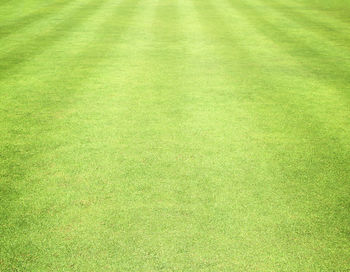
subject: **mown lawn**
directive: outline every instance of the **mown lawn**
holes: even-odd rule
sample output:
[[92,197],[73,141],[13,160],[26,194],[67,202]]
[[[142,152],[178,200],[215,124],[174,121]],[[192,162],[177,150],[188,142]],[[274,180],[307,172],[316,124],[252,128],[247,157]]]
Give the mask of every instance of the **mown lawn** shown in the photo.
[[0,271],[326,271],[347,271],[350,267],[350,2],[342,0],[32,0],[1,0],[0,5]]

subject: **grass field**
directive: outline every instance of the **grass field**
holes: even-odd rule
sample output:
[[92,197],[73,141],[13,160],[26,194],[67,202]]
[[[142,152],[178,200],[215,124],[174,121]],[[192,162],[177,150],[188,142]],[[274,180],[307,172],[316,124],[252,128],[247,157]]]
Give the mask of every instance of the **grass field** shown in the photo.
[[343,0],[28,0],[24,1],[2,0],[0,4],[0,271],[279,271],[348,271],[350,267],[350,2]]

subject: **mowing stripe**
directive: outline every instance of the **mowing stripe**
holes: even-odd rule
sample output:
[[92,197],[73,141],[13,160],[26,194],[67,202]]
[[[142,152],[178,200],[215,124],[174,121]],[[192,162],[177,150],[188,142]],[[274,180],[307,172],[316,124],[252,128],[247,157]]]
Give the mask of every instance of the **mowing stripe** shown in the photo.
[[[250,135],[259,134],[261,139],[257,142],[251,139],[252,143],[261,145],[261,148],[266,148],[276,153],[270,158],[269,166],[272,171],[278,171],[286,177],[294,178],[294,180],[286,184],[279,184],[277,176],[272,189],[277,192],[276,199],[270,201],[276,202],[276,205],[286,206],[286,210],[292,210],[296,213],[305,213],[305,207],[291,198],[288,203],[280,202],[283,199],[287,199],[291,196],[300,195],[307,199],[311,193],[318,196],[318,202],[311,205],[308,208],[318,215],[317,220],[322,220],[327,217],[330,220],[336,220],[331,214],[322,214],[318,208],[323,205],[331,206],[338,215],[338,203],[342,203],[347,193],[344,189],[345,179],[349,171],[349,167],[343,168],[345,162],[349,160],[348,155],[348,144],[344,142],[341,148],[336,142],[333,147],[337,150],[337,155],[331,159],[332,162],[330,167],[335,171],[339,171],[343,173],[341,179],[329,181],[327,171],[322,173],[322,175],[313,178],[318,182],[314,184],[305,182],[313,179],[311,176],[305,177],[300,176],[299,179],[295,179],[295,173],[292,168],[288,167],[281,162],[289,161],[293,166],[293,160],[288,154],[283,154],[285,149],[293,153],[293,147],[283,145],[279,147],[277,142],[273,140],[273,150],[269,145],[271,140],[275,137],[273,133],[288,133],[283,137],[291,138],[291,143],[295,140],[300,141],[304,129],[308,127],[310,138],[304,143],[298,142],[299,149],[302,145],[306,149],[310,149],[310,157],[304,159],[311,160],[316,157],[319,162],[309,166],[318,169],[326,162],[329,164],[329,154],[323,153],[323,146],[330,142],[317,136],[328,134],[328,130],[318,130],[320,120],[315,120],[312,124],[311,122],[314,117],[308,116],[305,111],[307,104],[299,101],[295,104],[291,101],[296,100],[297,96],[287,96],[283,93],[279,93],[279,88],[275,78],[271,78],[268,73],[262,72],[269,67],[256,67],[261,71],[258,81],[253,78],[249,78],[249,74],[248,70],[237,75],[237,70],[231,71],[230,65],[225,65],[229,76],[230,75],[236,80],[238,75],[245,75],[244,79],[254,85],[247,85],[256,92],[255,96],[259,95],[264,95],[264,89],[259,90],[253,86],[269,87],[270,95],[271,89],[277,91],[273,94],[274,101],[270,101],[270,115],[266,115],[266,108],[258,108],[251,114],[255,118]],[[213,40],[217,40],[225,38],[226,43],[220,43],[220,47],[217,47],[217,52],[224,52],[226,56],[225,60],[227,60],[231,50],[238,59],[226,63],[239,63],[243,61],[238,58],[244,58],[245,62],[250,63],[255,65],[251,67],[237,66],[243,69],[245,68],[254,71],[254,66],[260,63],[255,61],[264,57],[263,55],[255,56],[250,56],[252,52],[238,46],[242,42],[243,36],[234,36],[241,29],[237,23],[242,21],[239,17],[234,20],[230,20],[232,27],[223,20],[229,17],[228,8],[222,5],[217,10],[214,6],[207,3],[206,9],[202,4],[197,10],[202,23],[208,31],[212,32]],[[281,221],[269,223],[266,229],[272,229],[285,222],[295,226],[306,226],[312,224],[312,220],[308,223],[291,219],[280,213]],[[302,243],[295,246],[300,248],[303,243],[316,243],[318,247],[323,244],[322,250],[327,251],[330,245],[324,243],[327,241],[322,238],[323,229],[319,235],[317,240],[316,236],[309,241],[298,241]],[[330,201],[327,194],[321,195],[325,187],[339,187],[338,198]],[[265,128],[266,118],[276,120],[276,125]],[[256,190],[267,191],[263,184],[255,184]],[[344,235],[339,234],[339,242],[346,239]],[[336,219],[340,222],[346,217],[344,212],[341,217]],[[257,158],[254,160],[259,161],[259,152],[251,156]],[[246,91],[252,91],[245,87],[237,95]],[[281,115],[282,111],[286,113],[290,106],[289,115]],[[275,231],[276,236],[275,240],[282,239],[278,235],[278,231]],[[300,111],[295,105],[302,106],[306,107]],[[296,152],[294,155],[297,161],[301,159]],[[261,258],[260,265],[264,265],[264,258]],[[269,101],[269,97],[264,97],[264,102]],[[222,49],[223,44],[226,45],[227,51]],[[344,111],[342,114],[349,115],[349,111]],[[220,31],[214,27],[220,24]],[[258,245],[254,245],[254,251],[258,249]],[[342,136],[331,135],[335,137],[342,139]],[[268,132],[264,139],[264,131]],[[275,268],[271,267],[267,270],[272,270]],[[233,82],[233,87],[238,85]],[[289,90],[284,86],[283,90]],[[217,6],[221,3],[215,2]],[[262,107],[259,102],[257,106]],[[346,249],[342,248],[344,254]],[[214,13],[219,10],[221,13]],[[261,39],[260,43],[265,40]],[[266,161],[269,157],[264,158]],[[259,165],[255,166],[260,169]],[[270,212],[275,213],[272,209]],[[244,34],[248,37],[252,36]],[[279,58],[283,59],[283,55]],[[236,98],[233,94],[232,98]],[[252,96],[248,99],[252,100]],[[304,119],[304,127],[302,123]],[[240,164],[240,168],[244,168]],[[295,269],[299,269],[296,265]],[[264,61],[265,65],[268,62]],[[246,195],[249,192],[245,191]],[[280,198],[281,194],[284,197]],[[288,130],[289,124],[291,126]],[[278,57],[278,51],[276,53]],[[269,207],[273,208],[273,205]]]
[[[336,11],[337,4],[321,0],[300,0],[278,3],[274,0],[78,0],[72,2],[51,0],[34,8],[37,0],[30,1],[25,4],[14,1],[5,7],[15,15],[2,15],[10,31],[4,29],[0,55],[0,270],[13,271],[289,271],[339,270],[348,268],[349,236],[350,110],[348,89],[349,47],[336,46],[346,42],[347,24],[340,20],[345,13]],[[326,18],[318,18],[316,14],[326,14]],[[329,31],[338,29],[333,38]],[[22,16],[15,7],[25,12]]]
[[63,21],[56,26],[31,39],[31,40],[10,51],[4,56],[0,57],[0,79],[12,75],[15,68],[28,60],[30,60],[37,55],[42,54],[46,50],[51,47],[57,42],[64,39],[68,35],[70,35],[72,31],[82,25],[102,7],[106,0],[97,1],[91,0],[90,1],[82,3],[80,5],[74,12],[65,17]]
[[326,49],[325,47],[317,43],[301,39],[302,37],[289,34],[282,30],[279,25],[273,23],[267,18],[262,16],[254,6],[250,6],[245,2],[240,5],[235,5],[236,9],[245,14],[245,17],[250,20],[251,24],[255,26],[264,36],[268,38],[277,45],[281,44],[283,49],[290,55],[298,60],[303,65],[309,69],[307,70],[319,78],[317,80],[324,80],[329,84],[333,84],[334,87],[340,90],[345,90],[344,94],[348,93],[347,91],[349,84],[349,79],[347,65],[347,59],[344,55],[338,54],[336,50]]
[[65,0],[63,1],[55,1],[52,3],[48,4],[32,13],[21,17],[15,21],[7,24],[0,26],[0,40],[8,36],[16,33],[21,30],[25,28],[30,28],[34,24],[38,23],[38,22],[43,20],[47,20],[50,16],[55,15],[65,9],[67,5],[72,3],[72,1]]
[[274,9],[283,15],[283,17],[287,18],[302,26],[303,28],[308,29],[309,32],[316,33],[321,37],[324,38],[326,37],[329,41],[333,41],[335,46],[341,46],[343,50],[345,48],[349,49],[350,39],[348,39],[350,30],[349,26],[345,25],[329,16],[316,12],[313,14],[309,12],[305,15],[305,11],[295,8],[295,6],[291,6],[284,2],[273,0],[268,4],[266,0],[261,3]]

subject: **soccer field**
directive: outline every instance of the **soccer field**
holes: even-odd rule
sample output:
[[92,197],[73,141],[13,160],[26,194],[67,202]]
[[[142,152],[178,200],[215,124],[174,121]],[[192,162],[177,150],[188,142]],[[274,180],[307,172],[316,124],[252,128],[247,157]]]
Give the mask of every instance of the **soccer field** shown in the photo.
[[342,0],[48,0],[1,0],[0,5],[0,271],[166,271],[183,272],[210,271],[348,271],[350,267],[350,2]]

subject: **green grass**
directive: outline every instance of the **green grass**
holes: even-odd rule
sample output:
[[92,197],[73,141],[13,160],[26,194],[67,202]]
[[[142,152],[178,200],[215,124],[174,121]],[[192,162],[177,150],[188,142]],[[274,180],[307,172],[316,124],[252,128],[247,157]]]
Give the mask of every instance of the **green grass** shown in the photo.
[[346,0],[50,0],[2,0],[0,8],[0,271],[347,271],[350,267],[350,5]]

